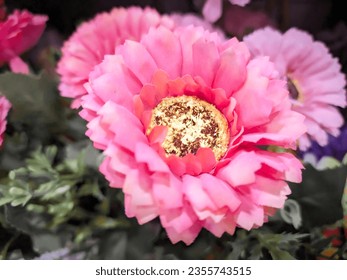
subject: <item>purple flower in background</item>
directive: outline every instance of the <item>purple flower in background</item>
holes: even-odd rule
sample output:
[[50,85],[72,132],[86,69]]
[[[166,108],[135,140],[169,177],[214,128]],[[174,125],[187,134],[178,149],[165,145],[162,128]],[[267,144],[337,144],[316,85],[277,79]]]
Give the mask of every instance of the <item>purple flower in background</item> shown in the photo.
[[319,161],[322,157],[327,156],[333,157],[341,161],[343,159],[347,152],[347,124],[345,124],[341,129],[341,134],[337,137],[335,137],[331,135],[329,135],[329,144],[323,147],[318,144],[319,143],[313,142],[312,143],[312,144],[305,154],[308,153],[315,155],[315,156]]

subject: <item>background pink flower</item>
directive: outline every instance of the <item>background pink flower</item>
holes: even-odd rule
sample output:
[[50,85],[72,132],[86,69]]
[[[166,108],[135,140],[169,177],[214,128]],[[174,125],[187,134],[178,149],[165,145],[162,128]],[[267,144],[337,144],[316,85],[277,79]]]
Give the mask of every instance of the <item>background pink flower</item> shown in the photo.
[[35,45],[44,31],[46,21],[48,20],[48,16],[38,15],[34,15],[25,10],[23,11],[16,10],[11,14],[9,15],[5,21],[0,22],[0,66],[8,62],[12,71],[17,72],[28,73],[29,71],[28,67],[18,56]]
[[[191,244],[203,227],[219,237],[225,232],[233,234],[237,226],[248,230],[261,226],[276,209],[282,207],[290,190],[285,180],[297,182],[301,180],[301,163],[289,152],[278,153],[267,151],[261,148],[269,144],[285,148],[296,148],[296,140],[305,131],[302,115],[292,111],[285,82],[278,79],[272,63],[265,56],[251,60],[246,45],[234,38],[225,42],[215,33],[191,26],[173,31],[163,27],[152,29],[138,42],[128,40],[116,49],[116,55],[106,55],[103,62],[95,67],[86,86],[89,93],[82,98],[82,116],[88,116],[88,134],[96,147],[103,150],[105,157],[100,169],[113,187],[122,189],[125,196],[125,209],[127,217],[135,217],[141,225],[158,217],[173,244],[179,241]],[[155,118],[154,112],[159,104],[166,101],[172,100],[196,99],[209,104],[222,115],[227,125],[222,135],[228,135],[229,143],[221,157],[217,157],[211,146],[198,146],[181,155],[167,152],[163,147],[170,130],[170,126],[160,125],[150,126]],[[198,114],[194,114],[187,123],[192,123]],[[213,118],[202,123],[213,123]],[[183,143],[184,134],[177,143]]]
[[7,115],[11,107],[10,103],[9,102],[5,97],[1,96],[0,99],[0,147],[2,144],[4,139],[3,136],[4,132],[6,128],[7,120],[6,122]]
[[328,134],[337,136],[344,121],[342,116],[336,106],[346,107],[346,93],[345,89],[346,83],[345,76],[341,72],[341,67],[337,59],[333,58],[326,46],[322,43],[314,40],[308,33],[292,28],[283,34],[271,28],[266,28],[256,31],[243,39],[250,49],[253,56],[266,55],[275,63],[276,67],[283,79],[287,80],[289,89],[291,93],[291,98],[294,110],[305,115],[305,123],[307,127],[307,133],[301,137],[299,142],[301,150],[306,150],[311,144],[311,139],[316,140],[322,147],[328,143]]
[[62,57],[56,70],[61,77],[59,88],[62,96],[74,99],[72,107],[77,109],[80,105],[80,99],[86,92],[83,84],[87,82],[89,73],[92,71],[93,67],[101,62],[106,54],[113,54],[116,47],[121,44],[127,39],[138,41],[151,27],[155,27],[161,25],[171,28],[175,25],[167,16],[160,16],[156,10],[149,8],[129,7],[131,8],[115,8],[108,13],[101,13],[94,18],[80,25],[68,40],[64,44],[62,51]]
[[[223,4],[223,0],[206,0],[206,2],[203,7],[203,11],[202,12],[206,20],[210,22],[214,22],[218,20],[221,16],[222,14]],[[244,6],[250,2],[250,0],[230,0],[228,1],[232,4],[243,6]]]

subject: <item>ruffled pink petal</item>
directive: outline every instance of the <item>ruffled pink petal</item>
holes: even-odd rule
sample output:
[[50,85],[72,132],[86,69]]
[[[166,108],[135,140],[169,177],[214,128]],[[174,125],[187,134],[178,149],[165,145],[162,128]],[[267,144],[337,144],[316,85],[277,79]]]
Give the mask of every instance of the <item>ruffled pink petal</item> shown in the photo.
[[201,165],[201,172],[203,173],[208,172],[214,168],[217,162],[215,156],[213,152],[210,148],[201,148],[197,150],[196,156]]
[[19,57],[15,57],[9,61],[9,64],[11,71],[15,73],[28,74],[30,73],[29,66]]
[[127,40],[140,41],[143,35],[147,33],[152,27],[164,26],[170,29],[175,28],[174,22],[167,16],[162,16],[155,10],[150,8],[131,7],[127,8],[115,8],[107,13],[101,13],[89,21],[82,23],[65,43],[62,49],[62,57],[58,64],[57,71],[61,79],[59,87],[62,96],[77,99],[73,106],[79,106],[81,97],[85,95],[86,91],[83,86],[88,80],[88,76],[95,66],[102,62],[105,55],[114,54],[116,47],[122,44]]
[[213,83],[213,87],[219,87],[223,88],[228,96],[232,95],[232,93],[238,90],[244,83],[247,77],[246,62],[243,57],[238,55],[234,50],[230,50],[223,53],[221,57],[221,61],[218,69]]
[[128,68],[130,68],[132,72],[141,83],[141,84],[145,84],[150,81],[157,67],[156,63],[151,55],[144,46],[137,42],[133,41],[127,40],[123,45],[117,48],[117,54],[123,56],[124,61]]
[[[262,150],[255,150],[253,151],[256,155],[258,160],[262,165],[262,169],[267,166],[273,170],[271,172],[268,168],[266,171],[267,176],[276,179],[280,180],[284,180],[298,183],[301,182],[302,177],[301,176],[301,170],[304,168],[302,164],[293,154],[289,153],[278,153]],[[264,171],[260,171],[260,173],[264,174]],[[276,172],[273,171],[276,170]]]
[[145,171],[139,168],[140,169],[135,169],[128,171],[123,187],[123,192],[129,196],[131,201],[131,205],[136,207],[143,206],[150,206],[154,205],[154,201],[151,190],[151,179]]
[[[177,37],[171,32],[165,28],[160,27],[156,30],[149,30],[149,36],[146,36],[141,42],[146,48],[156,63],[157,67],[165,71],[170,79],[173,79],[177,77],[181,74],[182,66],[182,62],[181,45]],[[171,60],[169,64],[167,61],[167,55],[166,50],[170,47],[170,52]]]
[[181,75],[183,76],[187,74],[190,75],[194,72],[193,54],[193,50],[192,46],[198,41],[202,38],[206,39],[206,42],[213,42],[218,44],[223,41],[217,34],[209,33],[202,28],[194,28],[193,26],[189,26],[185,28],[177,28],[175,33],[178,35],[182,50],[182,70]]
[[[162,224],[167,230],[171,228],[175,233],[179,234],[189,230],[189,229],[193,227],[197,224],[200,224],[196,215],[190,205],[186,203],[180,208],[176,209],[172,209],[161,211],[160,220]],[[200,225],[199,230],[200,232],[201,227]]]
[[222,13],[222,0],[207,0],[203,8],[202,13],[205,19],[210,22],[214,22],[218,20],[221,17]]
[[170,209],[177,209],[183,207],[183,193],[181,189],[181,181],[174,176],[170,174],[160,174],[156,173],[151,176],[153,180],[153,194],[155,198],[158,208],[163,209],[170,211]]
[[0,96],[0,147],[3,143],[4,137],[4,133],[6,129],[7,122],[6,119],[11,106],[10,102],[3,96]]
[[[306,118],[302,115],[293,111],[288,110],[284,110],[279,113],[272,119],[273,121],[266,125],[262,127],[262,132],[257,132],[246,134],[241,138],[245,141],[256,143],[259,145],[280,145],[286,148],[292,148],[296,149],[296,140],[302,135],[306,132],[306,128],[303,122]],[[293,125],[286,125],[291,124]]]
[[137,163],[134,158],[132,154],[125,150],[119,147],[112,145],[110,145],[105,151],[105,155],[107,155],[109,159],[108,162],[109,167],[112,168],[113,171],[123,175],[123,176],[127,176],[127,175],[131,170],[136,169],[137,165]]
[[282,208],[287,197],[291,192],[288,186],[284,181],[280,180],[275,180],[260,176],[257,176],[256,184],[248,187],[249,192],[252,199],[257,205],[265,206],[277,208]]
[[252,199],[253,198],[246,194],[242,195],[244,196],[240,196],[241,200],[240,208],[239,209],[235,215],[235,220],[237,225],[247,230],[249,230],[255,227],[258,227],[263,225],[265,219],[264,212],[264,208],[261,206],[256,205],[252,200]]
[[[211,86],[215,78],[215,74],[219,65],[220,57],[216,45],[211,42],[203,42],[202,40],[198,40],[192,47],[193,53],[192,52],[193,60],[193,75],[199,76],[203,79],[207,86]],[[205,60],[204,67],[201,67],[201,62]]]
[[119,173],[112,168],[110,162],[112,158],[108,157],[107,156],[101,164],[99,168],[100,171],[110,183],[110,187],[117,188],[122,188],[123,185],[125,180],[125,175]]
[[202,188],[202,181],[197,178],[193,176],[187,175],[183,175],[183,191],[185,195],[190,202],[193,208],[195,213],[200,220],[203,220],[209,217],[216,221],[220,221],[223,217],[225,215],[226,209],[221,212],[215,204],[207,194]]
[[140,142],[136,145],[135,154],[136,161],[140,163],[146,163],[148,167],[151,172],[158,172],[169,173],[169,169],[165,162],[163,160],[152,148],[145,144]]
[[220,210],[221,209],[226,207],[232,212],[236,211],[240,205],[240,200],[237,194],[232,187],[218,178],[209,174],[203,174],[199,176],[202,182],[203,188],[206,193],[217,206]]
[[184,231],[178,233],[174,228],[166,228],[167,233],[170,240],[173,244],[178,243],[176,242],[182,241],[187,245],[191,245],[198,235],[201,230],[202,226],[199,224],[194,224],[192,227]]
[[249,184],[254,182],[256,178],[255,177],[255,172],[260,169],[261,165],[260,161],[258,159],[256,154],[252,151],[248,152],[246,151],[240,150],[233,155],[230,159],[230,161],[227,165],[220,169],[216,175],[217,177],[222,179],[234,187]]
[[[100,143],[107,145],[107,141],[112,141],[117,144],[132,151],[134,151],[138,142],[147,143],[147,139],[143,132],[143,127],[140,121],[129,111],[123,107],[109,100],[97,113],[101,116],[99,130],[106,129],[105,132],[110,131],[110,135],[115,136],[112,138],[107,138],[105,143]],[[130,129],[132,132],[131,134],[127,133]]]
[[217,222],[216,222],[211,219],[206,219],[204,223],[204,227],[212,233],[217,237],[221,237],[224,232],[230,233],[228,234],[233,235],[235,231],[236,227],[236,223],[233,215],[229,214],[230,215],[227,214],[221,221]]

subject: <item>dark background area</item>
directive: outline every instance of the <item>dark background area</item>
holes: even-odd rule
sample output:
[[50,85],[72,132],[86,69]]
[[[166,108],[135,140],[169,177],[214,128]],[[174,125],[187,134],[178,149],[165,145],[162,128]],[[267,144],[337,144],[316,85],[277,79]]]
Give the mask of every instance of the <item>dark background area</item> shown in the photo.
[[[62,35],[67,36],[72,33],[78,23],[84,20],[91,18],[98,12],[110,10],[112,7],[138,5],[143,7],[148,6],[152,6],[162,13],[181,12],[187,12],[200,13],[199,3],[203,1],[185,0],[174,1],[172,0],[59,0],[7,0],[6,3],[10,11],[15,8],[23,9],[24,8],[34,13],[39,13],[49,15],[49,20],[48,25],[58,30]],[[265,7],[272,6],[272,16],[275,20],[282,21],[284,16],[287,21],[286,28],[295,26],[313,33],[319,32],[321,30],[334,27],[340,21],[347,23],[347,15],[344,8],[344,1],[336,0],[252,0],[250,4],[246,6],[249,9],[265,9]]]
[[[149,6],[155,8],[161,13],[171,13],[175,12],[184,13],[194,13],[201,15],[202,6],[205,0],[4,0],[9,14],[15,9],[26,9],[35,14],[43,14],[48,15],[49,19],[46,30],[37,46],[30,51],[31,55],[27,56],[34,68],[47,67],[37,64],[38,57],[42,49],[53,46],[59,49],[67,38],[75,31],[77,26],[83,21],[91,19],[98,13],[105,11],[109,11],[114,7],[127,7],[135,5],[143,7]],[[251,0],[251,2],[243,8],[253,11],[260,11],[266,14],[276,25],[283,32],[292,27],[296,27],[300,29],[308,32],[317,40],[321,41],[326,44],[334,57],[338,58],[344,73],[347,73],[347,14],[342,0]],[[223,29],[223,20],[220,20],[215,24]],[[346,118],[347,116],[347,109],[340,109]],[[224,12],[229,2],[224,0]]]

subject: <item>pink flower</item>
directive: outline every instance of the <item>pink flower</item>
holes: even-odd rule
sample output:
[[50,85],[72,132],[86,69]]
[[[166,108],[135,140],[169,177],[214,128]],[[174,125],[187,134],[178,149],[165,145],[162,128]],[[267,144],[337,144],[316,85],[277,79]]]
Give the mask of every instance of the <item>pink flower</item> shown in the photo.
[[10,67],[13,72],[28,73],[29,71],[28,67],[18,56],[23,53],[35,45],[44,31],[45,25],[48,18],[42,15],[34,15],[27,11],[26,10],[22,11],[15,10],[12,14],[8,16],[6,20],[0,23],[0,66],[6,63],[9,63]]
[[307,127],[307,133],[301,137],[299,143],[300,149],[305,150],[311,146],[311,140],[316,140],[322,147],[328,143],[328,134],[337,136],[344,121],[342,116],[336,106],[346,107],[346,93],[345,89],[346,83],[345,77],[341,72],[341,68],[336,58],[333,58],[324,44],[314,40],[310,35],[303,31],[293,28],[282,34],[277,31],[269,28],[256,31],[243,39],[255,57],[259,55],[267,55],[275,64],[278,71],[283,79],[288,81],[289,90],[291,94],[292,106],[295,111],[305,115],[305,124]]
[[[205,4],[204,4],[202,13],[206,20],[210,22],[215,22],[222,16],[223,0],[206,0]],[[235,5],[244,6],[250,2],[250,0],[229,0],[230,3]]]
[[166,16],[160,16],[158,12],[153,9],[149,8],[142,9],[138,7],[131,7],[127,9],[123,8],[114,8],[111,12],[99,14],[91,20],[80,25],[78,28],[65,43],[62,49],[62,57],[56,70],[61,77],[59,88],[62,96],[74,99],[72,106],[74,109],[80,107],[80,98],[87,93],[83,85],[87,82],[89,73],[92,71],[93,67],[101,62],[106,54],[113,54],[116,47],[121,44],[127,39],[138,41],[151,27],[155,27],[162,25],[173,29],[174,23]]
[[276,209],[282,207],[290,190],[285,180],[301,182],[301,162],[288,152],[278,153],[265,150],[265,146],[272,145],[284,148],[296,147],[296,139],[304,133],[303,116],[291,110],[285,82],[278,79],[272,63],[265,56],[250,60],[250,54],[246,46],[235,38],[225,41],[216,34],[200,28],[190,26],[172,31],[164,27],[152,29],[138,42],[128,40],[116,49],[116,55],[107,55],[89,76],[88,94],[83,97],[81,115],[88,120],[88,135],[96,147],[104,151],[105,158],[100,168],[112,187],[121,188],[125,195],[125,209],[127,217],[136,217],[141,225],[158,217],[173,244],[179,241],[191,244],[203,227],[219,237],[225,232],[232,234],[237,226],[248,230],[261,226]]
[[7,115],[11,107],[11,106],[9,102],[5,97],[1,96],[0,99],[0,147],[2,144],[4,139],[2,138],[4,137],[3,135],[6,128],[7,121],[6,120]]

